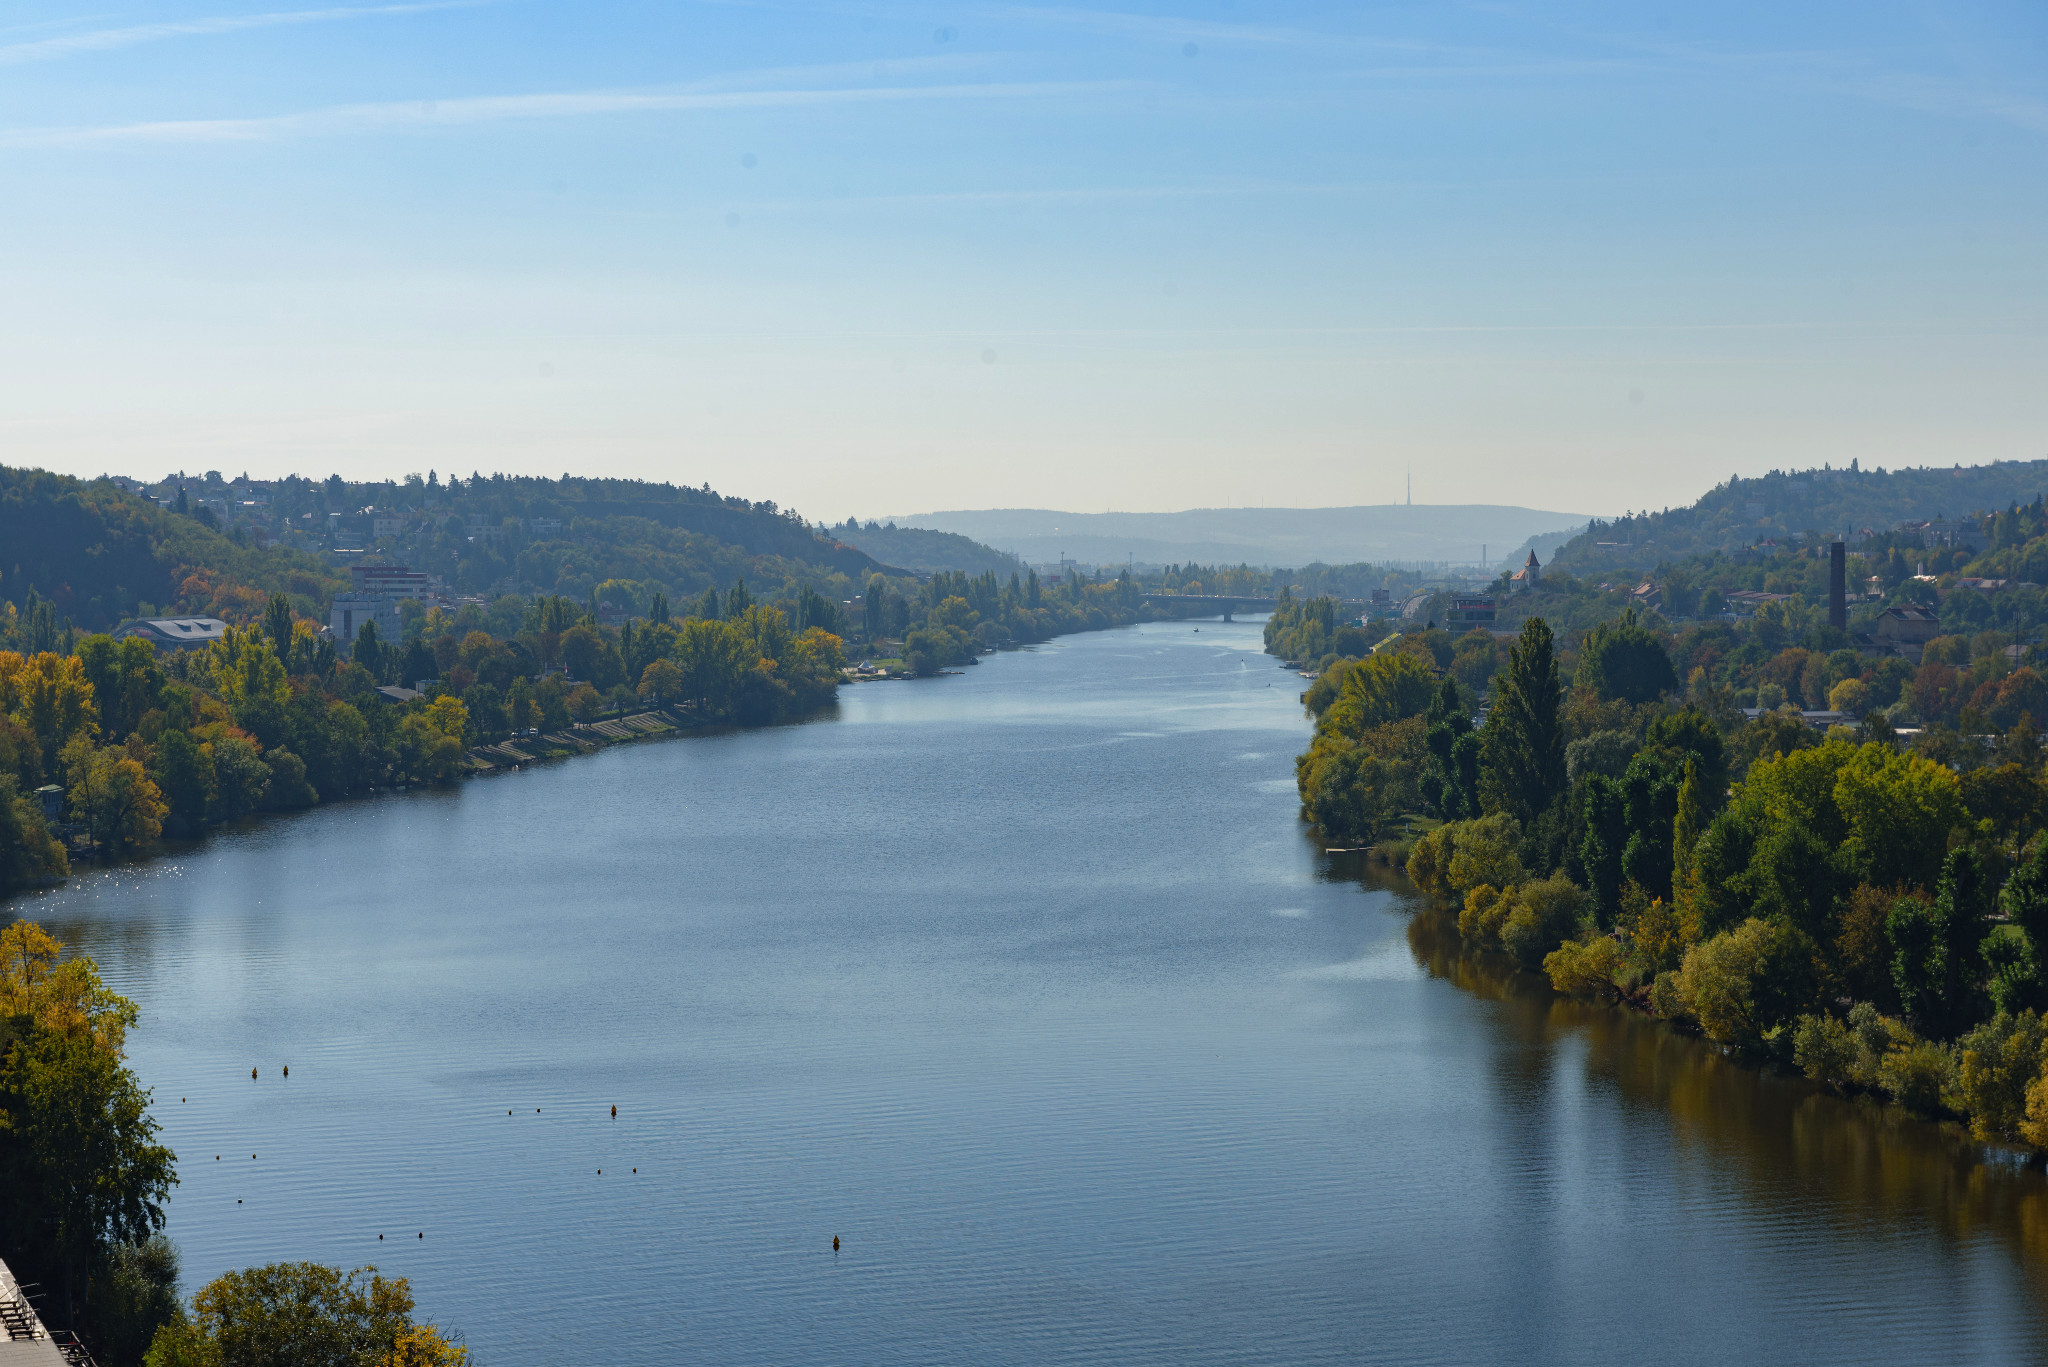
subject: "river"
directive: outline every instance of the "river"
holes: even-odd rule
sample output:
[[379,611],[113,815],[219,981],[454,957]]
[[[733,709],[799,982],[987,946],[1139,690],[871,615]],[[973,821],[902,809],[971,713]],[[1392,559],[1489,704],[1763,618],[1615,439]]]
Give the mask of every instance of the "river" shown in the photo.
[[1443,920],[1351,858],[1322,855],[1297,821],[1291,761],[1306,739],[1297,678],[1260,653],[1256,624],[1160,624],[1067,638],[939,680],[849,687],[834,716],[774,730],[641,744],[441,790],[392,794],[218,836],[184,858],[81,878],[13,905],[90,954],[142,1010],[130,1047],[182,1172],[169,1212],[190,1286],[235,1265],[306,1258],[407,1275],[428,1315],[463,1331],[485,1367],[591,1361],[625,1364],[1789,1363],[2040,1362],[2047,1353],[2048,1182],[1926,1125],[1747,1071],[1651,1022],[1575,1005],[1461,955]]

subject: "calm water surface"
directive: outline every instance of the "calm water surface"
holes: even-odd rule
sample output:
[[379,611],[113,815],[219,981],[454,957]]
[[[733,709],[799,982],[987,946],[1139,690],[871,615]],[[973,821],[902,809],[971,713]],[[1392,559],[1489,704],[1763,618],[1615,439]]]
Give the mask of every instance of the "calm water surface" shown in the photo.
[[304,1257],[408,1275],[428,1312],[463,1331],[487,1367],[584,1361],[642,1364],[2039,1362],[2043,1357],[2048,1185],[1929,1128],[1743,1071],[1649,1023],[1565,1004],[1461,956],[1439,919],[1310,844],[1296,819],[1290,766],[1306,735],[1296,678],[1259,653],[1255,625],[1160,625],[1072,638],[943,680],[849,688],[836,718],[768,732],[649,744],[461,786],[346,805],[215,840],[186,859],[77,882],[16,906],[87,950],[143,1009],[132,1052],[182,1167],[170,1217],[192,1283],[246,1263]]

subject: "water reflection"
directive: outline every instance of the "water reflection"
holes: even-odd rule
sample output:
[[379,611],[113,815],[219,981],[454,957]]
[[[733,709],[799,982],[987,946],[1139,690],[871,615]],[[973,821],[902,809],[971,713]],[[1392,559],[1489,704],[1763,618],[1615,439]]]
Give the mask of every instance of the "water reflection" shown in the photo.
[[1904,1223],[1926,1228],[1957,1248],[1989,1242],[2017,1257],[2027,1269],[2028,1312],[2048,1332],[2048,1180],[2039,1161],[2007,1149],[1977,1144],[1957,1125],[1928,1122],[1868,1097],[1842,1097],[1802,1079],[1749,1066],[1711,1044],[1632,1011],[1565,998],[1499,954],[1468,949],[1456,931],[1455,916],[1431,903],[1398,872],[1354,857],[1337,873],[1392,895],[1411,914],[1406,939],[1414,958],[1430,975],[1499,1006],[1492,1018],[1506,1045],[1497,1055],[1496,1079],[1504,1105],[1534,1105],[1553,1060],[1575,1057],[1587,1083],[1605,1089],[1630,1108],[1665,1117],[1674,1139],[1738,1180],[1756,1207],[1822,1223],[1844,1238],[1880,1236]]

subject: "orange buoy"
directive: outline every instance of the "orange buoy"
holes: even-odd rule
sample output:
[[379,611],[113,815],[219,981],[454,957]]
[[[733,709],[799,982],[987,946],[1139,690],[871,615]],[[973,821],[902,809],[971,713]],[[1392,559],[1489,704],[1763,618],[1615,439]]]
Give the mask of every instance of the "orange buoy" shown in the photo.
[[253,1081],[258,1077],[258,1069],[252,1066],[251,1075]]
[[839,1251],[840,1247],[840,1241],[839,1237],[835,1235],[832,1242],[833,1249],[835,1253]]
[[282,1071],[282,1075],[287,1078],[289,1077],[289,1069],[288,1065],[284,1065]]
[[612,1118],[616,1118],[617,1114],[617,1108],[615,1104],[611,1108],[611,1114]]

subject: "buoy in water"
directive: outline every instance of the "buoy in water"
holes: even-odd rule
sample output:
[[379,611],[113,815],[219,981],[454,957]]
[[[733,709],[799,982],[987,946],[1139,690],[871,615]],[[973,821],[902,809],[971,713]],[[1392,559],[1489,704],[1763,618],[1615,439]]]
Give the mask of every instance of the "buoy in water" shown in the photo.
[[251,1075],[253,1081],[258,1077],[258,1069],[252,1066]]
[[282,1075],[287,1078],[289,1077],[289,1068],[286,1064],[282,1069]]
[[617,1108],[615,1104],[611,1108],[611,1114],[612,1118],[616,1118],[617,1114]]
[[840,1247],[840,1241],[839,1237],[835,1235],[832,1242],[833,1249],[835,1253],[839,1251]]

